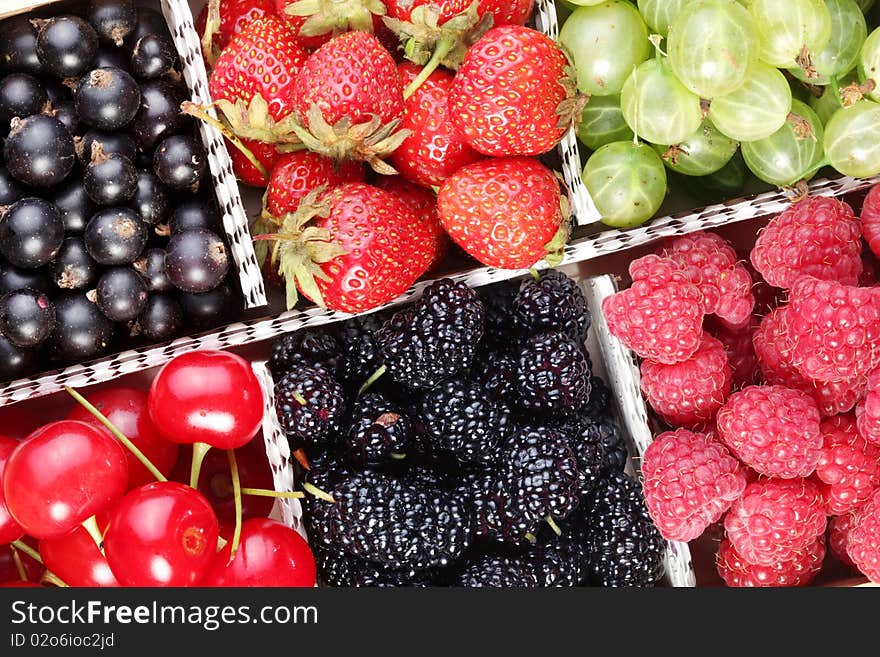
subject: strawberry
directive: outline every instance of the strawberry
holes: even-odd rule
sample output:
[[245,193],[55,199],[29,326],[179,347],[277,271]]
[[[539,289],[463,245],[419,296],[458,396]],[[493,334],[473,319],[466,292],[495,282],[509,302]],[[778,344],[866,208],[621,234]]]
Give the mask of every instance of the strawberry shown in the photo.
[[[441,185],[444,180],[461,167],[483,157],[468,145],[455,130],[447,110],[448,106],[449,90],[453,82],[453,75],[443,70],[435,70],[406,102],[401,127],[412,132],[391,155],[389,160],[402,176],[415,183],[428,187]],[[397,67],[404,85],[417,78],[422,67],[406,61]]]
[[290,132],[284,126],[296,117],[291,116],[294,104],[295,78],[309,56],[297,42],[283,20],[274,15],[261,18],[248,24],[233,38],[217,60],[209,81],[209,90],[218,108],[222,111],[234,132],[240,137],[267,142],[284,141],[283,136]]
[[459,246],[485,265],[508,269],[529,268],[545,257],[551,265],[561,261],[561,251],[567,241],[569,231],[565,199],[560,194],[559,184],[554,173],[534,158],[514,157],[482,160],[463,167],[444,182],[438,196],[438,208],[442,226]]
[[544,34],[528,28],[510,25],[492,29],[471,47],[455,77],[449,96],[449,110],[454,126],[474,149],[484,154],[500,157],[514,155],[537,155],[549,151],[558,143],[580,113],[585,97],[578,95],[567,57],[557,44]]
[[429,266],[431,270],[442,261],[449,249],[449,240],[448,236],[440,223],[437,207],[437,198],[431,190],[412,183],[401,176],[379,176],[374,185],[392,193],[411,209],[428,225],[433,242],[433,249],[434,255]]
[[380,173],[396,173],[379,158],[393,151],[408,133],[394,133],[404,111],[401,81],[393,58],[373,35],[363,32],[349,32],[333,38],[311,55],[299,73],[293,86],[294,106],[302,126],[294,126],[296,133],[310,149],[337,160],[352,159],[367,161]]
[[311,49],[317,49],[333,37],[345,32],[355,30],[378,33],[384,25],[382,18],[386,13],[386,8],[382,0],[274,0],[274,5],[278,15],[284,18],[303,47]]
[[232,142],[226,137],[226,144],[232,163],[234,173],[238,179],[246,184],[258,187],[265,187],[269,181],[268,172],[272,171],[275,163],[282,155],[273,144],[251,140],[241,140],[242,144],[261,165],[262,171]]
[[345,183],[330,190],[315,190],[304,199],[296,213],[284,215],[277,234],[264,236],[274,241],[272,257],[286,281],[288,308],[297,302],[298,291],[321,306],[333,310],[352,313],[364,312],[394,299],[408,289],[427,269],[433,256],[429,225],[392,193],[364,183]]
[[[197,18],[195,24],[196,29],[201,38],[202,47],[209,55],[211,64],[216,60],[215,54],[223,50],[235,35],[241,32],[245,26],[257,19],[269,15],[276,15],[276,7],[272,0],[210,0],[206,4]],[[208,30],[208,25],[212,9],[216,9],[217,13],[211,21],[210,34]]]
[[298,151],[281,156],[271,171],[266,196],[266,209],[273,217],[281,217],[287,213],[295,212],[302,200],[312,191],[323,185],[333,187],[346,182],[361,182],[364,178],[364,169],[358,162],[343,162],[337,167],[333,161],[310,151]]

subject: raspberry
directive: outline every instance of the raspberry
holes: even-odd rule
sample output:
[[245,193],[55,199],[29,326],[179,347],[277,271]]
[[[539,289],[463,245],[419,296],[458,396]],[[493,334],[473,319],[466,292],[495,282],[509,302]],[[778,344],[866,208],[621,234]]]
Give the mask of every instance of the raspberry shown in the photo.
[[738,260],[736,253],[726,240],[715,234],[698,232],[676,238],[666,245],[660,255],[678,262],[691,282],[698,287],[704,298],[705,312],[714,314],[731,325],[741,326],[748,321],[753,310],[755,301],[751,291],[752,280],[748,271]]
[[762,566],[749,563],[736,551],[730,540],[726,538],[721,542],[716,559],[717,571],[728,587],[801,587],[809,584],[821,568],[826,551],[825,537],[819,536],[804,549],[795,554],[793,559]]
[[709,333],[721,342],[725,349],[732,374],[732,385],[735,390],[758,382],[759,369],[752,338],[758,324],[756,319],[752,317],[747,325],[739,329],[732,329],[719,322],[709,326]]
[[628,269],[634,283],[630,288],[603,300],[602,309],[611,332],[642,358],[672,365],[688,358],[698,349],[702,336],[702,324],[704,313],[702,294],[675,262],[655,255],[648,255],[632,262]]
[[730,393],[732,377],[725,349],[720,341],[705,333],[697,352],[687,360],[670,365],[643,360],[641,367],[641,388],[652,408],[670,425],[693,427],[711,420]]
[[880,255],[880,185],[875,185],[868,193],[864,200],[861,211],[861,226],[862,234],[870,249],[876,255]]
[[738,553],[749,563],[766,566],[792,560],[825,531],[827,521],[822,502],[821,493],[816,485],[805,479],[784,480],[763,478],[748,485],[740,499],[734,503],[724,520],[724,527],[731,542]]
[[751,254],[751,262],[769,284],[789,289],[800,276],[807,275],[848,285],[856,285],[862,270],[860,224],[849,205],[837,199],[814,197],[795,203],[771,220],[759,235]]
[[755,305],[754,314],[761,317],[767,314],[780,304],[784,291],[767,283],[761,275],[754,267],[749,259],[749,251],[744,254],[743,265],[749,272],[752,277],[752,293],[755,298]]
[[856,567],[873,582],[880,583],[880,489],[874,491],[868,502],[859,509],[848,535],[847,552]]
[[742,461],[764,475],[789,479],[807,476],[813,472],[820,458],[822,443],[819,413],[813,400],[804,393],[779,386],[751,386],[733,394],[719,411],[716,419],[720,439]]
[[843,564],[849,566],[854,567],[854,563],[847,553],[847,546],[849,538],[849,533],[857,517],[856,512],[850,512],[839,516],[834,517],[829,520],[828,545],[833,555]]
[[646,503],[651,516],[664,538],[669,540],[690,541],[700,536],[710,524],[718,521],[731,504],[740,497],[747,484],[741,465],[722,444],[709,435],[680,429],[661,434],[654,439],[645,452],[642,464],[643,486]]
[[789,304],[784,323],[791,349],[792,362],[804,376],[811,380],[832,382],[854,380],[866,375],[880,363],[880,292],[875,288],[857,288],[830,281],[823,281],[806,275],[796,282],[790,292]]
[[880,446],[869,443],[857,433],[855,416],[850,415],[843,415],[824,420],[821,425],[824,442],[815,476],[819,480],[827,515],[840,515],[857,507],[869,498],[872,491],[880,485]]
[[867,393],[864,399],[859,402],[856,408],[856,413],[858,430],[862,437],[872,444],[880,445],[880,368],[871,373],[867,379]]
[[753,337],[753,345],[764,383],[772,385],[780,385],[807,393],[813,398],[822,416],[832,416],[851,411],[865,390],[866,380],[863,376],[851,381],[844,381],[828,383],[811,381],[805,378],[792,364],[785,326],[785,321],[788,310],[785,305],[775,309],[762,320]]

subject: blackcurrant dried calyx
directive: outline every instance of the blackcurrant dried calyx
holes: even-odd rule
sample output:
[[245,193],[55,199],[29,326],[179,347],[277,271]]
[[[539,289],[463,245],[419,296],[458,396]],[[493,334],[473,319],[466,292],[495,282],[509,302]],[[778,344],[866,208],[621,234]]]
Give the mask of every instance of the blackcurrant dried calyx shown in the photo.
[[77,16],[62,16],[44,20],[33,21],[37,28],[37,54],[43,67],[60,78],[80,77],[88,70],[97,52],[99,42],[97,33],[87,22]]
[[66,237],[57,255],[50,265],[50,273],[53,281],[59,289],[78,290],[89,288],[97,278],[99,266],[89,254],[81,237],[77,236]]
[[99,280],[95,291],[94,300],[101,312],[109,319],[116,322],[125,322],[135,319],[145,307],[148,296],[146,284],[138,273],[130,267],[113,267],[104,272]]
[[0,60],[3,64],[4,69],[11,72],[22,72],[37,76],[43,72],[42,65],[37,54],[36,41],[36,31],[30,20],[24,15],[19,15],[0,21]]
[[197,191],[207,170],[207,156],[203,146],[195,137],[182,135],[174,135],[163,140],[157,148],[154,154],[154,171],[161,181],[173,189]]
[[136,22],[136,14],[131,0],[90,0],[86,12],[87,19],[102,40],[113,43],[117,47],[122,46],[126,37],[134,30]]
[[174,287],[165,270],[165,251],[160,248],[153,248],[148,250],[134,263],[134,267],[144,279],[149,293],[160,292],[167,292],[172,291]]
[[0,336],[0,381],[9,381],[27,374],[33,369],[36,359],[36,355],[34,351],[17,347],[4,337]]
[[144,309],[138,317],[136,325],[137,329],[143,336],[152,341],[165,341],[177,336],[183,322],[183,313],[180,303],[169,294],[151,294]]
[[155,225],[162,221],[166,221],[170,210],[169,190],[164,186],[154,174],[149,171],[142,170],[137,172],[136,181],[136,189],[129,206],[139,214],[144,222],[149,225]]
[[23,73],[13,73],[0,79],[0,132],[5,133],[9,126],[11,120],[15,117],[23,118],[38,113],[43,110],[49,99],[44,88],[37,79],[30,75]]
[[210,291],[218,286],[224,279],[229,269],[229,259],[227,247],[219,236],[212,232],[204,229],[197,229],[176,234],[171,237],[166,248],[165,267],[167,274],[173,285],[184,292],[197,293]]
[[3,152],[8,170],[17,180],[34,187],[51,187],[64,180],[73,168],[75,161],[75,155],[73,138],[64,124],[57,118],[43,114],[37,114],[23,119],[13,118],[11,131],[4,144]]
[[141,100],[140,89],[132,76],[121,68],[95,68],[80,80],[74,95],[76,109],[83,121],[93,127],[103,130],[116,130],[130,123],[139,109]]
[[148,230],[146,225],[134,211],[129,208],[113,208],[100,211],[87,224],[84,234],[85,245],[92,258],[102,265],[120,265],[133,263],[142,252],[148,237]]
[[37,197],[26,197],[7,207],[0,217],[0,252],[9,262],[18,267],[32,269],[48,264],[60,248],[64,235],[64,226],[60,214],[53,204]]
[[106,154],[99,143],[94,143],[92,151],[92,159],[85,169],[83,179],[86,191],[91,199],[100,206],[121,205],[131,200],[137,189],[137,171],[133,164],[126,158],[117,154]]
[[63,220],[65,233],[82,233],[87,223],[96,211],[96,206],[87,193],[82,179],[73,177],[54,190],[48,198],[57,208]]
[[180,106],[188,98],[184,88],[164,79],[147,81],[141,87],[141,99],[140,106],[130,126],[131,134],[142,151],[151,152],[157,143],[168,136],[180,133],[192,126],[190,117],[181,113]]
[[54,306],[46,294],[35,290],[27,289],[20,289],[7,294],[0,299],[0,332],[11,342],[19,348],[34,348],[38,346],[47,338],[54,326],[55,318]]
[[116,153],[134,161],[137,153],[137,146],[132,138],[124,132],[110,132],[93,129],[86,132],[81,138],[75,139],[76,152],[82,161],[86,163],[91,160],[94,144],[99,143],[106,154]]
[[174,68],[176,61],[177,55],[171,43],[164,37],[155,34],[151,34],[143,37],[138,41],[133,49],[130,69],[135,76],[142,79],[155,79],[170,73]]
[[47,342],[52,358],[63,363],[78,362],[95,357],[105,352],[109,347],[113,338],[114,326],[87,297],[85,293],[77,292],[67,292],[55,299],[56,325]]

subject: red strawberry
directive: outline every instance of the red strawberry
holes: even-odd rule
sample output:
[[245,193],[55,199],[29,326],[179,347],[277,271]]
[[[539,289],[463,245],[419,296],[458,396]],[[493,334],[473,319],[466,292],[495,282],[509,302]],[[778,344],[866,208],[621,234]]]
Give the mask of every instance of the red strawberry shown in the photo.
[[443,260],[449,248],[449,239],[439,220],[436,196],[432,191],[414,184],[399,176],[379,176],[376,182],[376,186],[392,193],[415,212],[428,225],[432,237],[434,254],[428,269],[433,268]]
[[352,159],[367,161],[380,173],[394,173],[393,169],[378,159],[398,147],[407,133],[393,133],[404,111],[401,81],[393,58],[373,35],[363,32],[349,32],[333,38],[310,56],[300,72],[293,87],[295,108],[302,125],[295,131],[310,149],[337,160]]
[[265,187],[269,181],[268,173],[272,170],[275,163],[282,155],[273,144],[252,140],[241,140],[242,144],[261,165],[262,171],[237,147],[227,138],[226,144],[233,166],[234,173],[238,179],[246,184],[259,187]]
[[299,291],[323,307],[349,313],[364,312],[394,299],[408,289],[426,270],[433,256],[430,227],[392,193],[364,183],[348,183],[322,193],[317,190],[304,199],[296,213],[286,215],[278,233],[267,237],[275,240],[273,259],[286,279],[288,306],[296,304]]
[[449,112],[455,126],[473,148],[482,153],[493,156],[536,155],[549,151],[558,143],[580,113],[583,97],[578,95],[566,55],[554,41],[542,33],[520,26],[502,26],[491,30],[470,48],[450,90]]
[[268,142],[281,141],[282,127],[275,124],[289,116],[293,110],[295,95],[295,78],[308,56],[295,39],[283,20],[275,16],[267,16],[249,24],[231,40],[218,59],[209,81],[209,90],[218,107],[222,110],[235,133],[241,137]]
[[441,222],[448,234],[467,252],[485,265],[510,269],[529,268],[546,256],[552,264],[559,261],[561,251],[567,241],[569,229],[567,213],[563,213],[559,184],[555,174],[536,159],[518,157],[482,160],[465,166],[445,181],[438,195],[438,206]]
[[[481,155],[468,146],[454,128],[448,112],[449,91],[453,82],[453,76],[445,70],[435,70],[407,101],[401,127],[412,132],[392,154],[389,159],[401,175],[415,183],[428,187],[441,185],[443,181],[464,165],[482,159]],[[420,74],[422,68],[410,62],[399,64],[398,68],[404,85],[408,84]]]
[[318,3],[298,0],[274,0],[274,5],[278,15],[284,18],[303,47],[317,49],[333,37],[345,32],[354,30],[379,33],[384,26],[382,19],[386,12],[385,4],[380,0],[346,0],[342,2],[330,0]]
[[282,218],[284,214],[296,211],[302,199],[314,190],[323,185],[331,188],[346,182],[361,182],[364,178],[363,166],[355,162],[344,162],[338,166],[331,160],[310,151],[298,151],[281,156],[271,171],[266,198],[266,208],[273,217]]
[[[242,31],[245,26],[259,18],[276,13],[276,7],[272,0],[210,0],[204,7],[195,22],[195,26],[205,48],[206,37],[211,39],[213,44],[212,51],[218,52],[225,48],[233,37]],[[216,18],[219,22],[211,26],[211,34],[206,36],[207,24],[212,3],[217,5],[218,13]],[[216,60],[212,56],[211,61]]]

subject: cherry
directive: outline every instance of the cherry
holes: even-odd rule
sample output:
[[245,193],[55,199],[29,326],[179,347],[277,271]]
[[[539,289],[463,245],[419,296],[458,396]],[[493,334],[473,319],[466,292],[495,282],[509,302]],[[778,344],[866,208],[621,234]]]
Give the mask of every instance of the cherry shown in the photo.
[[[113,424],[165,475],[169,475],[178,459],[180,449],[178,444],[165,440],[159,433],[149,416],[147,395],[140,390],[128,387],[106,388],[88,395],[88,400]],[[129,489],[153,482],[157,479],[144,466],[131,451],[126,450],[129,467]],[[67,419],[85,422],[99,428],[108,435],[112,435],[86,408],[77,405],[68,414]]]
[[0,422],[4,435],[20,440],[28,435],[43,423],[36,414],[19,404],[0,408]]
[[276,521],[264,518],[253,518],[242,524],[240,544],[234,557],[230,562],[231,542],[216,554],[201,585],[220,587],[313,587],[316,580],[316,568],[313,554],[304,539],[295,531]]
[[83,422],[64,420],[45,425],[20,443],[7,460],[3,478],[3,490],[9,511],[27,533],[39,539],[59,537],[73,530],[76,526],[105,509],[125,491],[128,480],[128,467],[124,449],[103,431]]
[[[4,545],[20,538],[25,534],[25,530],[16,521],[10,514],[6,505],[2,487],[0,486],[0,545]],[[19,444],[18,440],[0,435],[0,485],[4,479],[4,470],[9,457]]]
[[[46,567],[69,586],[88,587],[118,587],[119,583],[113,573],[106,558],[85,527],[79,526],[71,532],[61,537],[39,541],[39,552]],[[108,520],[106,519],[98,525],[106,528]]]
[[[35,560],[28,555],[11,545],[1,545],[0,550],[0,581],[10,581],[21,580],[22,570],[27,581],[38,581],[43,573],[44,567],[41,563]],[[19,541],[30,547],[37,550],[37,540],[25,535]],[[21,566],[21,572],[16,561],[16,555]]]
[[43,588],[42,585],[33,582],[25,581],[13,581],[7,582],[0,583],[0,588]]
[[201,580],[216,552],[219,527],[217,518],[204,496],[194,489],[179,483],[170,481],[148,484],[127,493],[112,511],[109,525],[104,537],[105,552],[112,571],[120,583],[126,586],[193,586]]

